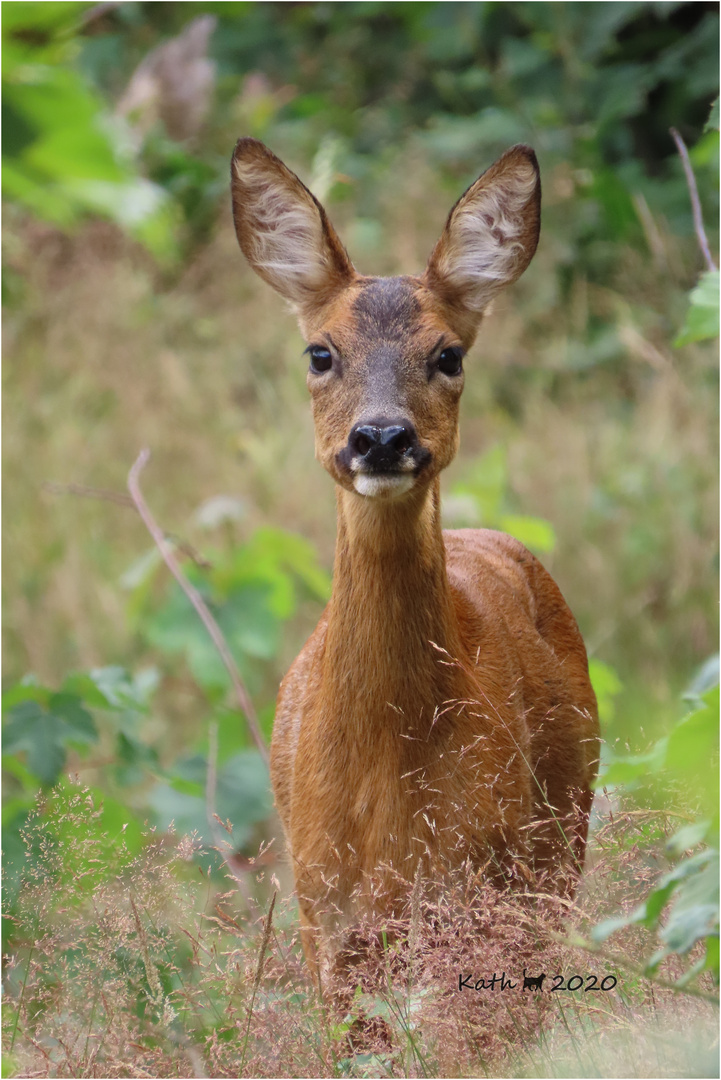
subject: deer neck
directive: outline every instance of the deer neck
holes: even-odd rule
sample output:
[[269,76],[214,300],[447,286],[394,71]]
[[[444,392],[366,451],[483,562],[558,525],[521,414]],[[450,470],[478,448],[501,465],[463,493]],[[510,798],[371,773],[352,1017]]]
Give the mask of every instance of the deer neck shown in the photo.
[[330,602],[321,691],[328,714],[356,726],[367,727],[379,722],[386,729],[396,715],[400,726],[433,720],[433,709],[457,693],[458,668],[441,662],[461,656],[461,645],[447,573],[440,517],[440,490],[437,478],[428,488],[401,500],[372,500],[338,488],[338,529],[332,598]]

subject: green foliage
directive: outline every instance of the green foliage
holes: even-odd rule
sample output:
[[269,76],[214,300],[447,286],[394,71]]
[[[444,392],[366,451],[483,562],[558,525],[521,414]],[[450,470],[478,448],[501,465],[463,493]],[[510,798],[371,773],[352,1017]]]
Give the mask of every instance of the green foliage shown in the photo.
[[598,786],[621,785],[632,788],[663,774],[665,778],[671,777],[693,793],[704,815],[715,814],[718,801],[718,736],[719,690],[718,684],[693,698],[693,708],[676,723],[668,735],[661,738],[644,754],[613,757],[599,779]]
[[718,271],[711,271],[701,275],[698,285],[689,294],[690,307],[683,327],[673,344],[678,347],[699,341],[716,339],[719,334],[719,291],[721,287],[721,279]]
[[615,700],[623,690],[623,685],[613,667],[595,657],[590,657],[589,662],[589,674],[597,700],[600,720],[605,730],[613,720],[616,714]]
[[[604,278],[609,264],[602,234],[636,242],[644,238],[638,200],[688,230],[685,186],[667,130],[682,119],[700,134],[718,88],[717,13],[689,4],[659,5],[517,4],[256,4],[121,5],[100,17],[86,4],[13,3],[3,23],[7,194],[40,216],[68,226],[84,210],[108,214],[165,258],[182,251],[181,237],[205,237],[226,184],[228,148],[241,130],[316,158],[318,146],[333,146],[332,174],[344,178],[319,194],[340,197],[350,184],[363,186],[362,219],[372,219],[377,195],[369,181],[389,178],[400,151],[416,143],[452,176],[472,179],[479,166],[514,141],[533,142],[549,170],[564,162],[578,210],[572,217],[551,211],[573,258]],[[170,137],[155,115],[171,90],[152,88],[145,112],[156,119],[125,127],[105,104],[129,79],[140,56],[186,30],[194,17],[212,15],[218,21],[208,49],[215,68],[214,97],[202,139]],[[705,162],[712,200],[717,166],[712,152]],[[191,67],[175,76],[192,87]]]
[[[252,836],[252,826],[266,819],[273,807],[268,772],[257,750],[245,750],[232,756],[217,771],[213,812],[224,822],[228,823],[228,832],[236,849],[245,848]],[[167,782],[156,784],[149,793],[149,803],[159,826],[166,831],[172,824],[181,835],[194,835],[205,847],[212,847],[216,839],[208,821],[209,811],[206,799],[208,764],[206,756],[199,753],[192,756],[185,756],[175,762]]]
[[[684,986],[700,973],[708,970],[719,982],[719,868],[718,827],[707,825],[679,830],[668,843],[669,853],[676,854],[703,841],[710,845],[684,858],[660,879],[645,901],[628,914],[606,920],[594,928],[591,939],[601,944],[616,931],[632,925],[640,925],[657,932],[661,945],[648,960],[645,966],[646,973],[653,973],[664,959],[674,954],[685,957],[699,940],[705,943],[705,955],[688,969],[678,981],[678,985]],[[664,922],[661,917],[671,903]]]
[[[113,754],[105,769],[98,829],[113,836],[123,833],[130,848],[136,851],[141,831],[136,812],[128,802],[125,787],[143,780],[149,770],[157,768],[157,752],[141,738],[142,722],[147,718],[158,677],[155,669],[144,669],[134,676],[119,666],[69,674],[57,692],[28,677],[3,693],[3,770],[6,778],[3,811],[3,843],[5,879],[11,897],[16,894],[20,869],[24,860],[22,835],[42,787],[45,791],[54,785],[67,786],[63,772],[81,766],[92,747],[97,752],[101,744]],[[43,806],[51,809],[53,796]]]
[[[57,692],[28,677],[4,693],[3,768],[12,779],[13,795],[7,794],[4,810],[4,847],[13,882],[22,852],[22,835],[40,787],[56,785],[68,767],[81,767],[91,746],[109,753],[102,768],[103,790],[97,828],[126,831],[137,843],[141,821],[149,809],[153,822],[165,831],[172,826],[197,838],[197,856],[210,866],[207,850],[217,842],[213,813],[225,823],[237,851],[252,840],[255,827],[269,816],[272,804],[268,771],[256,749],[249,749],[243,716],[225,703],[229,677],[200,619],[179,587],[170,581],[159,598],[152,588],[161,563],[154,550],[139,560],[124,579],[131,588],[131,611],[142,635],[167,664],[179,653],[185,658],[201,698],[205,699],[209,718],[191,747],[175,746],[172,761],[163,764],[159,746],[144,734],[157,707],[154,699],[164,680],[160,669],[148,667],[133,674],[118,666],[70,674]],[[273,661],[281,647],[283,626],[295,615],[301,597],[324,602],[331,586],[311,544],[293,533],[267,527],[256,530],[246,542],[210,552],[202,567],[192,566],[187,573],[208,602],[251,686],[259,688],[259,661]],[[205,528],[224,528],[239,508],[218,498],[200,509],[198,519]],[[219,731],[220,750],[215,761],[209,762],[208,724]],[[267,734],[272,729],[272,701],[260,713]],[[212,803],[208,803],[208,780],[213,775]]]
[[541,518],[510,512],[512,498],[509,489],[507,454],[504,446],[496,445],[481,456],[467,472],[465,478],[452,485],[450,497],[444,500],[444,516],[450,524],[471,527],[482,527],[496,529],[509,533],[536,553],[542,554],[552,551],[555,545],[555,534],[551,523]]
[[[680,784],[697,802],[696,819],[673,834],[666,844],[667,853],[681,860],[662,876],[643,902],[629,913],[605,920],[594,928],[591,939],[600,944],[617,931],[635,924],[656,932],[661,945],[646,962],[646,972],[653,973],[670,954],[686,956],[698,941],[704,941],[705,954],[684,973],[678,984],[684,986],[700,973],[710,971],[718,984],[719,978],[719,791],[718,783],[719,714],[718,657],[713,664],[707,665],[686,695],[693,707],[673,728],[669,735],[657,741],[647,754],[612,758],[598,781],[598,786],[622,785],[629,788],[658,777],[665,785]],[[715,670],[716,685],[706,688],[712,666]],[[705,846],[691,854],[685,854],[700,845]]]
[[22,751],[26,753],[27,769],[45,784],[56,782],[65,762],[66,746],[74,744],[86,745],[97,741],[97,733],[93,719],[76,695],[53,693],[45,688],[27,685],[14,688],[3,704],[3,711],[8,708],[8,720],[3,729],[3,750],[7,755]]
[[[116,749],[121,760],[137,743],[137,728],[139,717],[148,712],[149,700],[158,679],[154,670],[145,670],[134,677],[120,667],[110,667],[67,676],[58,692],[42,686],[31,677],[3,693],[3,753],[8,756],[3,765],[22,777],[26,791],[36,780],[51,786],[58,778],[66,763],[67,750],[71,748],[85,755],[90,745],[98,742],[98,731],[92,712],[100,710],[109,717],[117,735]],[[25,768],[20,767],[13,761],[19,752],[24,755]]]
[[[209,551],[206,565],[189,567],[188,576],[208,604],[245,676],[253,684],[259,660],[271,660],[279,652],[282,626],[297,612],[299,593],[321,601],[327,600],[330,592],[330,578],[319,566],[313,546],[302,538],[282,530],[265,527],[257,530],[248,542],[234,546],[228,551]],[[174,583],[161,605],[155,604],[150,587],[159,561],[154,556],[144,561],[141,572],[130,577],[137,585],[133,606],[141,631],[151,645],[163,653],[184,655],[195,680],[214,699],[228,687],[228,674],[210,638],[184,593]]]
[[2,17],[3,160],[3,196],[20,203],[38,217],[65,228],[74,224],[84,214],[92,212],[107,216],[146,244],[160,260],[175,254],[172,207],[161,188],[137,174],[129,134],[75,65],[83,18],[91,5],[84,3],[17,3],[9,4]]

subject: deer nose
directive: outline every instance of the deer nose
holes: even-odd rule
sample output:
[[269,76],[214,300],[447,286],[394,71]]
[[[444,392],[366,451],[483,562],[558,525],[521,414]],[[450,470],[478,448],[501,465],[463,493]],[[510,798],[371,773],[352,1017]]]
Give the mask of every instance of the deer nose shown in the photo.
[[349,438],[349,446],[353,455],[361,458],[369,464],[389,464],[416,445],[417,439],[413,426],[409,423],[403,424],[361,424],[354,427]]

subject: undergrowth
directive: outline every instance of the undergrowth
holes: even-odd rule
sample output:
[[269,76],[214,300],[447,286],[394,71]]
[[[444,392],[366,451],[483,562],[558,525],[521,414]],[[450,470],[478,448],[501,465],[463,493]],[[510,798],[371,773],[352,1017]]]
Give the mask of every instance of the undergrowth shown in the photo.
[[[663,840],[673,830],[667,815],[614,811],[596,834],[581,894],[574,905],[552,897],[503,894],[461,872],[441,890],[414,886],[406,923],[363,928],[379,945],[361,954],[342,1010],[320,1005],[302,958],[292,902],[275,898],[280,888],[272,866],[226,869],[227,879],[194,863],[194,838],[148,833],[139,855],[129,852],[121,834],[107,837],[96,829],[100,811],[87,790],[67,782],[39,801],[23,835],[29,853],[11,923],[17,947],[7,974],[3,1032],[6,1059],[13,1074],[29,1077],[314,1076],[713,1076],[716,1014],[710,977],[704,975],[689,993],[670,986],[679,973],[677,956],[668,958],[652,981],[641,974],[649,932],[629,925],[611,953],[574,946],[601,917],[631,909],[657,879],[665,863]],[[242,899],[236,877],[253,877],[257,900]],[[541,989],[524,989],[524,979],[542,976]]]

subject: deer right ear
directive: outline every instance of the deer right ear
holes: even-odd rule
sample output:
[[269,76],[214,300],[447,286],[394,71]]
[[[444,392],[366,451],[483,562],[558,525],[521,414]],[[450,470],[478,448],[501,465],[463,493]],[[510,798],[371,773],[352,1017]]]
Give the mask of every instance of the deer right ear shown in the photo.
[[299,310],[323,304],[354,278],[355,272],[346,252],[321,205],[302,183],[263,143],[251,138],[241,138],[236,145],[231,164],[231,185],[235,228],[240,247],[256,273]]
[[529,146],[517,145],[508,150],[468,189],[451,210],[444,231],[431,255],[424,277],[427,284],[450,304],[465,311],[474,320],[478,320],[489,301],[506,285],[516,280],[528,266],[537,246],[540,228],[540,176],[535,154]]

